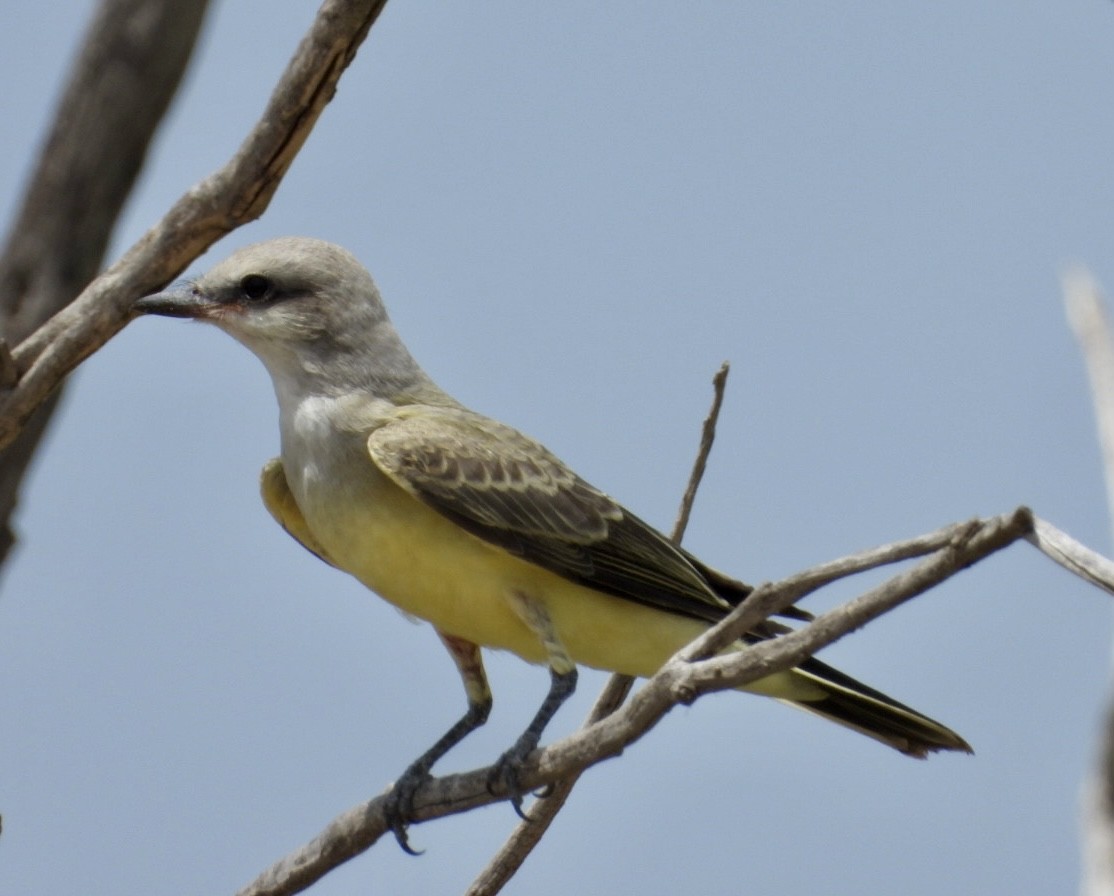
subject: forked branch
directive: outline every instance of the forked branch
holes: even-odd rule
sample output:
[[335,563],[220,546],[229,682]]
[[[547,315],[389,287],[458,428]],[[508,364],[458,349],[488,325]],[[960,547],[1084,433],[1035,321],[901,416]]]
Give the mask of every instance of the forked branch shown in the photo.
[[[1000,516],[958,523],[913,539],[880,547],[821,565],[782,580],[760,586],[724,620],[677,654],[622,707],[612,714],[534,754],[521,775],[522,786],[540,788],[617,755],[656,725],[675,704],[690,703],[705,693],[732,688],[794,666],[808,656],[1019,539],[1027,539],[1065,568],[1078,573],[1078,557],[1095,555],[1024,508]],[[387,830],[384,812],[385,795],[380,795],[340,815],[309,843],[276,863],[237,896],[282,896],[302,891],[334,868],[373,845]],[[795,631],[724,657],[713,654],[758,620],[788,606],[824,585],[860,572],[915,558],[922,559],[878,586],[824,614]],[[459,813],[506,798],[506,794],[488,792],[489,768],[432,779],[415,794],[414,821],[424,821]],[[1087,578],[1114,594],[1114,565],[1106,560],[1089,566]],[[1055,550],[1045,550],[1051,539],[1057,544]]]

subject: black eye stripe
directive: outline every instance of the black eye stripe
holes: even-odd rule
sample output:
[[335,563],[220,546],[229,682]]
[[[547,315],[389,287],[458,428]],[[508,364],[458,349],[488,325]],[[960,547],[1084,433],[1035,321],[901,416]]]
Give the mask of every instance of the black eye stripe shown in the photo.
[[243,296],[249,300],[254,301],[258,301],[267,297],[272,292],[272,284],[269,279],[261,275],[253,274],[249,274],[242,278],[240,282],[240,289]]

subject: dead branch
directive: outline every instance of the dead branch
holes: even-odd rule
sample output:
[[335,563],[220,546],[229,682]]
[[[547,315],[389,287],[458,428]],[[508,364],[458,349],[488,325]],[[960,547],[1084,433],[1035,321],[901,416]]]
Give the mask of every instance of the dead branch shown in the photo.
[[[1034,531],[1036,520],[1026,507],[1005,515],[955,524],[917,538],[877,548],[810,569],[781,581],[758,587],[734,612],[672,658],[621,709],[534,754],[522,773],[521,782],[527,788],[540,788],[617,755],[652,728],[675,704],[689,703],[706,693],[735,687],[795,665],[820,649]],[[372,846],[387,830],[384,814],[385,793],[349,810],[330,823],[314,840],[282,859],[239,892],[238,896],[285,896],[302,891],[337,866]],[[923,560],[793,632],[728,655],[714,656],[715,651],[730,642],[758,619],[792,605],[800,596],[848,575],[918,556]],[[463,812],[506,798],[506,794],[488,792],[489,768],[431,779],[418,791],[413,805],[416,823]],[[1114,589],[1114,579],[1102,574],[1104,586]],[[1041,522],[1043,531],[1055,532],[1054,526]]]
[[[103,0],[87,31],[81,49],[70,72],[51,127],[25,191],[21,207],[11,223],[0,260],[0,391],[16,385],[19,371],[9,349],[63,307],[97,274],[120,211],[145,161],[148,145],[178,86],[192,52],[208,4],[206,0]],[[0,452],[0,564],[16,540],[11,525],[20,484],[53,410],[53,400],[40,404],[18,440]]]
[[[1102,455],[1109,515],[1114,527],[1114,335],[1098,285],[1086,271],[1076,269],[1064,277],[1063,291],[1067,315],[1086,364]],[[1096,757],[1090,773],[1083,785],[1082,802],[1083,876],[1081,891],[1089,896],[1109,896],[1114,893],[1114,698],[1108,697]],[[1042,534],[1039,529],[1034,534],[1044,540],[1046,552],[1053,551],[1064,559],[1059,561],[1090,581],[1108,579],[1110,575],[1106,558],[1089,555],[1083,547],[1059,537],[1060,533]]]

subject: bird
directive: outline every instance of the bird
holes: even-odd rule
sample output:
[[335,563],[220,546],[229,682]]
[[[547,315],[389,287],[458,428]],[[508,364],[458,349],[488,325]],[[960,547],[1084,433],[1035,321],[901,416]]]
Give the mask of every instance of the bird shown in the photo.
[[[575,690],[578,665],[648,678],[675,652],[733,610],[753,589],[704,563],[584,479],[537,441],[460,403],[427,376],[399,337],[369,271],[346,249],[312,237],[282,237],[241,248],[207,272],[135,301],[134,313],[207,321],[237,339],[263,362],[273,382],[279,413],[280,455],[263,466],[260,489],[265,506],[281,527],[317,558],[345,572],[397,608],[431,624],[459,670],[468,704],[465,713],[395,781],[387,796],[386,819],[400,846],[408,852],[414,797],[438,760],[487,720],[493,700],[480,648],[510,651],[529,663],[549,666],[550,686],[540,707],[521,735],[493,766],[491,792],[501,786],[521,815],[520,770],[555,713]],[[938,751],[972,752],[966,741],[951,729],[814,658],[746,685],[743,689],[781,700],[843,725],[914,758]],[[774,637],[788,628],[769,619],[746,634],[732,649]],[[785,616],[809,618],[791,607]]]

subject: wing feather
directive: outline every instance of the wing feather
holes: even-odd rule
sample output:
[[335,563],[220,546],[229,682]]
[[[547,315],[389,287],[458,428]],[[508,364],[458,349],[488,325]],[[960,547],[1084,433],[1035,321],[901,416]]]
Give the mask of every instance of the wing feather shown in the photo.
[[718,620],[751,589],[720,575],[736,587],[722,595],[710,583],[708,570],[646,523],[576,475],[544,447],[511,428],[462,408],[401,407],[394,418],[368,436],[368,451],[375,464],[397,484],[474,535],[575,582],[623,598],[709,621]]

